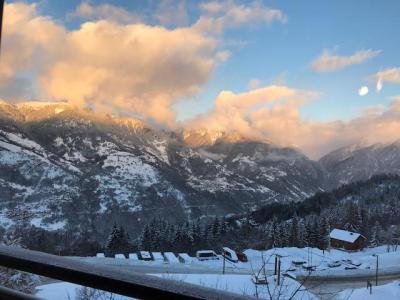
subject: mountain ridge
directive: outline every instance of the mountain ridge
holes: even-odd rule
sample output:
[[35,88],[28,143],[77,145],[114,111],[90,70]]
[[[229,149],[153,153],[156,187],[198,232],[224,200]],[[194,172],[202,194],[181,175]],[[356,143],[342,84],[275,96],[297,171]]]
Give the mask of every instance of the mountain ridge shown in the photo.
[[110,222],[117,220],[123,225],[139,229],[152,216],[159,214],[177,220],[212,217],[252,210],[269,201],[299,201],[322,189],[323,172],[317,163],[312,161],[295,149],[278,147],[272,144],[242,138],[236,134],[219,132],[211,139],[213,143],[201,143],[192,148],[182,133],[155,129],[141,121],[128,118],[96,113],[89,110],[79,110],[64,103],[38,104],[23,104],[18,105],[0,104],[0,187],[8,192],[1,195],[2,209],[1,220],[4,227],[22,224],[56,230],[71,226],[96,227],[101,236]]
[[129,118],[97,113],[90,110],[80,110],[63,103],[27,103],[15,105],[0,102],[0,188],[4,191],[0,198],[1,212],[0,223],[3,227],[18,226],[34,226],[48,230],[58,230],[68,227],[79,227],[96,228],[97,235],[102,236],[108,229],[109,223],[115,221],[139,231],[149,218],[159,215],[177,221],[240,214],[253,211],[271,202],[299,202],[319,192],[331,189],[346,183],[369,178],[379,173],[400,173],[400,143],[350,147],[335,150],[316,161],[311,160],[298,149],[278,146],[269,141],[261,141],[243,137],[236,133],[203,129],[175,132],[156,129],[142,121]]

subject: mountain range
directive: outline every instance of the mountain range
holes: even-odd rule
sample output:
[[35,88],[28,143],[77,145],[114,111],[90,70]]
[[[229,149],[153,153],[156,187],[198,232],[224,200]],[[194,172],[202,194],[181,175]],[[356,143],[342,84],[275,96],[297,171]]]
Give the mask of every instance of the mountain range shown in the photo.
[[141,121],[125,117],[97,113],[90,110],[78,109],[63,103],[28,102],[14,105],[1,101],[0,106],[0,225],[7,227],[20,224],[36,226],[49,230],[80,227],[96,227],[99,232],[108,232],[111,223],[117,221],[137,233],[149,219],[159,215],[172,220],[184,220],[236,214],[254,210],[271,202],[301,201],[317,192],[334,188],[341,184],[368,178],[378,173],[399,173],[400,161],[400,143],[371,145],[339,149],[328,154],[317,161],[311,160],[298,149],[278,146],[269,141],[258,141],[249,139],[234,133],[201,129],[174,132],[158,129]]

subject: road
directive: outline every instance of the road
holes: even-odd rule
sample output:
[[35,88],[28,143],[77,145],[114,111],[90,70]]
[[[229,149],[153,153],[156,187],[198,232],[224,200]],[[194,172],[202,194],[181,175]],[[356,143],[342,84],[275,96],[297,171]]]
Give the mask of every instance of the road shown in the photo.
[[[303,285],[310,291],[316,295],[320,297],[321,300],[339,300],[338,295],[341,292],[345,290],[350,289],[366,288],[367,284],[367,280],[356,280],[354,281],[345,280],[341,281],[313,281],[307,282]],[[378,285],[381,285],[389,283],[396,279],[400,279],[400,275],[399,277],[388,279],[382,279],[378,281]],[[373,285],[372,292],[375,285],[375,281],[373,281]],[[390,300],[389,298],[384,300]]]

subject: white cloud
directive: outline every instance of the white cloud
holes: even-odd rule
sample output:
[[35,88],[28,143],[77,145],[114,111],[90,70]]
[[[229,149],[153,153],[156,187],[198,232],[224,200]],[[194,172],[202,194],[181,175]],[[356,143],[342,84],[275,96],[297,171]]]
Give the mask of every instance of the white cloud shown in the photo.
[[400,84],[400,67],[396,67],[398,68],[391,68],[381,71],[377,73],[372,76],[372,79],[379,80],[389,82],[396,84]]
[[94,5],[89,1],[85,1],[76,7],[75,11],[72,12],[67,15],[68,18],[81,18],[87,20],[108,20],[113,21],[119,23],[126,23],[138,22],[142,19],[137,15],[132,13],[120,7],[115,6],[110,4],[104,4]]
[[[236,131],[245,136],[250,136],[260,138],[266,135],[258,125],[262,120],[257,117],[257,113],[270,111],[272,115],[268,117],[270,121],[275,118],[283,124],[285,120],[280,114],[281,109],[285,107],[294,107],[314,97],[314,93],[294,89],[284,86],[269,86],[248,91],[240,94],[236,94],[230,91],[223,91],[216,97],[213,109],[188,122],[187,126],[194,128],[204,127],[215,130]],[[280,143],[282,139],[271,139]],[[285,136],[280,133],[280,138]],[[275,136],[268,136],[274,138]]]
[[[205,13],[193,26],[179,27],[171,29],[160,26],[151,26],[140,23],[138,16],[119,7],[108,4],[95,5],[90,1],[84,1],[67,17],[91,20],[75,30],[71,30],[49,17],[41,15],[34,4],[12,3],[5,6],[5,28],[2,58],[2,67],[0,71],[0,92],[7,97],[17,93],[25,95],[37,88],[38,96],[51,100],[65,100],[77,106],[87,106],[116,113],[121,112],[144,118],[172,127],[176,125],[174,103],[185,97],[189,97],[199,91],[204,83],[209,79],[216,63],[228,60],[232,54],[229,50],[220,48],[222,44],[221,37],[206,30],[200,30],[200,23],[206,19],[219,26],[218,30],[257,23],[286,22],[286,16],[279,10],[267,8],[259,2],[253,2],[249,4],[237,4],[233,1],[221,2],[223,11],[209,3]],[[181,0],[174,11],[166,10],[155,17],[165,24],[170,23],[180,14],[184,24],[186,11],[185,1]],[[159,7],[174,8],[173,1],[162,1]],[[10,82],[20,82],[25,87],[18,87]],[[19,79],[19,74],[29,74]]]
[[209,2],[206,2],[202,3],[199,5],[200,9],[207,13],[212,14],[218,14],[224,11],[225,8],[227,3],[225,1],[225,3],[218,1],[213,1]]
[[200,4],[200,8],[204,13],[198,20],[194,26],[195,27],[202,31],[215,34],[219,34],[229,28],[234,28],[239,26],[261,24],[259,23],[270,24],[275,21],[283,23],[287,23],[287,17],[280,9],[274,9],[264,6],[260,1],[254,1],[249,4],[243,4],[228,0],[226,1],[213,1]]
[[[39,90],[47,99],[64,100],[78,106],[89,106],[101,110],[113,112],[124,112],[170,126],[175,126],[175,113],[171,106],[182,97],[189,96],[197,92],[208,79],[216,62],[217,41],[190,27],[170,30],[159,26],[149,26],[142,24],[123,24],[104,20],[84,23],[79,29],[70,31],[50,18],[41,16],[34,5],[14,3],[5,5],[4,48],[2,54],[2,67],[0,71],[0,88],[10,83],[19,73],[32,72],[37,73]],[[13,94],[8,90],[7,95]]]
[[316,93],[299,90],[284,86],[270,86],[239,94],[228,91],[221,92],[216,99],[213,109],[188,122],[187,127],[192,128],[204,127],[215,130],[234,131],[257,140],[269,140],[279,145],[297,147],[301,149],[312,158],[318,158],[332,150],[362,141],[366,143],[391,142],[400,138],[400,98],[394,98],[389,108],[378,104],[365,110],[357,117],[347,122],[341,121],[324,122],[310,121],[302,118],[300,112],[301,107],[316,97]]
[[379,78],[376,84],[376,91],[379,93],[383,88],[383,83],[381,78]]
[[231,56],[231,52],[227,50],[222,50],[224,51],[220,51],[216,53],[216,57],[218,61],[223,62],[227,61]]
[[320,57],[319,57],[313,62],[311,66],[314,71],[319,72],[333,72],[355,64],[360,64],[380,54],[380,50],[376,51],[372,50],[361,50],[356,52],[352,55],[348,56],[340,56],[335,54],[330,51],[325,49]]
[[367,86],[363,86],[359,88],[358,92],[359,96],[366,96],[368,94],[369,90]]
[[186,0],[173,1],[175,0],[161,0],[155,13],[155,18],[163,25],[167,25],[184,26],[188,24],[189,17],[186,6]]
[[5,5],[4,9],[3,30],[1,56],[0,81],[0,89],[5,97],[5,95],[18,98],[29,93],[34,94],[31,81],[27,78],[21,77],[20,73],[28,70],[33,73],[42,71],[45,65],[56,55],[59,48],[62,43],[65,30],[56,24],[50,19],[39,15],[35,4],[30,4],[14,3]]
[[261,84],[261,80],[255,78],[250,80],[249,79],[248,85],[249,89],[253,90],[258,88],[258,86],[259,88]]

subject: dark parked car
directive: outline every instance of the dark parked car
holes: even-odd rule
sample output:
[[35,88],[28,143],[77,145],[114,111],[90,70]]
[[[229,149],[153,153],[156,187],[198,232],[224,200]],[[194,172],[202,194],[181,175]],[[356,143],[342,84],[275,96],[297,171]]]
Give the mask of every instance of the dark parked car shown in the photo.
[[241,252],[237,252],[236,254],[238,258],[239,261],[244,262],[248,262],[248,258],[247,258],[246,254],[245,254]]

